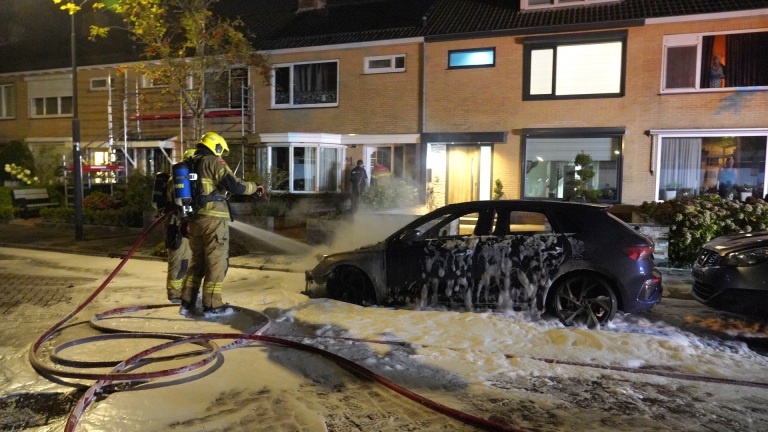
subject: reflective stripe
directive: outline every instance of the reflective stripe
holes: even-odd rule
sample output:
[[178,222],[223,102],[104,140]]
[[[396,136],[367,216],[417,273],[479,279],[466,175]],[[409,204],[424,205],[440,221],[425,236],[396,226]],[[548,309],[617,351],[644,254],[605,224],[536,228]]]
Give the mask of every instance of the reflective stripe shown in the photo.
[[171,279],[167,280],[167,289],[172,289],[177,290],[181,288],[183,283],[183,279]]
[[203,293],[206,294],[214,294],[212,295],[218,294],[220,295],[222,291],[222,282],[205,282],[203,286]]

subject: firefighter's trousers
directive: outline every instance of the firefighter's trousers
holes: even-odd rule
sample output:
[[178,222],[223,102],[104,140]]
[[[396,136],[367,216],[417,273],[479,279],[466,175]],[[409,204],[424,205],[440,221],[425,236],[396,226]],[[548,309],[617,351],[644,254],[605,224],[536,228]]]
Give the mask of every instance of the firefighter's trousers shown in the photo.
[[166,286],[168,299],[171,300],[180,298],[184,278],[187,272],[191,255],[191,251],[188,240],[182,236],[177,248],[173,248],[177,245],[170,245],[166,244],[167,257],[167,275]]
[[222,284],[228,270],[229,246],[229,234],[228,219],[209,217],[198,217],[190,219],[188,227],[188,234],[189,246],[192,253],[189,268],[184,280],[181,300],[194,304],[196,300],[202,282],[203,308],[215,308],[223,305],[222,296]]

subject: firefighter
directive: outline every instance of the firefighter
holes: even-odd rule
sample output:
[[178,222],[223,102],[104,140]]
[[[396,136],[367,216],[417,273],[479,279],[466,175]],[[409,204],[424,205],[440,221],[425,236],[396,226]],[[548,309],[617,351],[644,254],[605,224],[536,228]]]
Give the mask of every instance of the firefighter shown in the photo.
[[229,222],[231,217],[226,199],[227,194],[263,196],[264,190],[262,186],[252,182],[242,182],[238,180],[222,158],[229,153],[229,148],[223,137],[216,133],[208,132],[203,135],[197,145],[196,155],[189,162],[197,176],[196,186],[192,188],[195,202],[201,207],[188,218],[187,233],[192,254],[189,269],[184,279],[182,290],[180,314],[186,316],[195,315],[195,304],[202,282],[202,295],[203,313],[207,316],[227,315],[233,311],[222,301],[222,284],[228,269],[229,247]]
[[[187,272],[191,255],[191,251],[189,247],[189,243],[185,235],[180,210],[174,203],[173,188],[173,180],[169,179],[166,189],[168,206],[166,211],[174,211],[165,221],[165,243],[167,259],[167,272],[166,287],[168,300],[174,303],[181,303],[181,291],[183,279]],[[189,149],[183,154],[182,161],[188,161],[192,159],[196,151],[195,149]]]

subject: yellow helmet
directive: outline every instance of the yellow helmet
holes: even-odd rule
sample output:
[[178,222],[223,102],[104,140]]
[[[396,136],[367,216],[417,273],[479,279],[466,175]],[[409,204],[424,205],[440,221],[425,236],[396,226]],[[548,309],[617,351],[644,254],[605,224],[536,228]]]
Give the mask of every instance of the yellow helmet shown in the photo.
[[229,153],[229,149],[227,144],[223,137],[218,134],[214,132],[207,132],[202,136],[200,140],[200,144],[201,144],[209,149],[217,156],[225,156]]
[[188,160],[195,156],[196,150],[196,149],[189,149],[185,151],[182,157],[182,160]]

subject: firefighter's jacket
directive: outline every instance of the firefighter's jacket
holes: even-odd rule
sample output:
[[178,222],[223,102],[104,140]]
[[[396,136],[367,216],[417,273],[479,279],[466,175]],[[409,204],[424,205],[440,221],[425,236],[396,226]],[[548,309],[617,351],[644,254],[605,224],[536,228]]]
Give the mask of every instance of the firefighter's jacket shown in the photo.
[[237,195],[253,195],[257,190],[257,184],[253,182],[241,182],[234,174],[223,159],[211,154],[198,155],[191,159],[198,177],[198,181],[202,195],[207,196],[212,194],[220,196],[219,200],[210,200],[196,212],[196,217],[209,217],[230,219],[229,209],[226,200],[226,193]]

